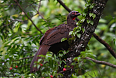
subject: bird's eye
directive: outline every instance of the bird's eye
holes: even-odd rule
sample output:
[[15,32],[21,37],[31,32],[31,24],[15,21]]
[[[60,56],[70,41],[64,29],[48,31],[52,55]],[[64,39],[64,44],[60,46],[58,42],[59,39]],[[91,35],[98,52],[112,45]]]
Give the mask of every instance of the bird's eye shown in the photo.
[[73,11],[72,14],[75,14]]

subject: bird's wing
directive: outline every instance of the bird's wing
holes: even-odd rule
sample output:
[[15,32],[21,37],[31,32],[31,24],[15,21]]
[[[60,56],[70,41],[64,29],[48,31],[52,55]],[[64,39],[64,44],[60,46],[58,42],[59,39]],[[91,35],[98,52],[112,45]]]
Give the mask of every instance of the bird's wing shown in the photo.
[[72,29],[68,26],[65,24],[61,24],[63,25],[59,25],[58,27],[55,27],[51,29],[46,32],[42,39],[44,40],[41,40],[41,43],[44,44],[51,45],[62,41],[60,40],[63,38],[69,38],[69,33]]

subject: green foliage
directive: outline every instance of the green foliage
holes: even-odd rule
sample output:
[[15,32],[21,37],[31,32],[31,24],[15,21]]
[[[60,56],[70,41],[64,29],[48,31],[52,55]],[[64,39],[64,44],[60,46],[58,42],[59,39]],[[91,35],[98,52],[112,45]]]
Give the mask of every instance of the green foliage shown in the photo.
[[69,35],[78,37],[79,38],[80,38],[80,34],[81,28],[82,27],[78,26],[74,28],[72,32],[71,30],[69,33]]
[[[44,65],[42,66],[38,65],[38,69],[40,67],[42,68],[36,73],[35,77],[39,77],[37,76],[42,77],[49,77],[51,75],[55,76],[57,73],[59,63],[58,65],[58,63],[59,59],[56,58],[59,58],[55,56],[57,55],[52,56],[52,53],[48,54],[47,54],[44,59],[44,62],[42,64]],[[39,65],[41,62],[39,61],[38,61]],[[42,57],[43,57],[43,56],[42,55]],[[42,73],[39,73],[40,72]],[[37,75],[37,73],[38,73],[38,74]]]
[[89,20],[87,20],[87,23],[93,25],[93,21]]
[[[59,73],[57,73],[58,67],[61,67],[61,62],[65,63],[65,60],[61,60],[61,57],[67,53],[65,50],[64,52],[60,51],[58,55],[54,55],[50,52],[48,52],[46,56],[40,56],[44,58],[43,59],[39,59],[38,62],[38,67],[40,67],[41,66],[41,68],[38,72],[34,73],[30,73],[30,68],[29,66],[34,55],[39,47],[39,43],[40,39],[43,35],[36,29],[32,23],[22,11],[16,4],[13,0],[0,0],[0,32],[1,30],[0,37],[0,77],[7,77],[32,78],[40,77],[50,78],[50,75],[53,75],[55,77],[62,77],[63,75]],[[92,37],[88,45],[89,49],[80,53],[82,54],[78,57],[74,57],[74,61],[71,65],[74,67],[75,71],[72,75],[72,78],[90,78],[94,77],[103,78],[116,78],[115,69],[105,65],[99,65],[83,58],[88,57],[89,57],[100,60],[109,62],[113,64],[116,64],[114,60],[115,60],[110,54],[108,50],[94,38]],[[58,0],[43,0],[41,1],[41,5],[39,8],[39,13],[41,14],[37,14],[38,8],[40,2],[37,0],[17,0],[22,8],[32,20],[40,30],[44,33],[50,28],[52,28],[66,22],[66,17],[69,13],[56,1]],[[96,29],[95,33],[97,34],[105,41],[116,51],[116,14],[114,10],[108,11],[106,11],[110,9],[106,9],[103,14],[103,15],[99,21],[98,27]],[[74,28],[74,30],[69,33],[69,35],[76,36],[80,39],[80,31],[82,30],[84,33],[84,29],[81,29],[81,25],[85,20],[88,9],[92,9],[95,5],[90,2],[94,0],[72,0],[74,1],[68,0],[63,0],[64,3],[72,10],[78,11],[83,15],[79,16],[80,21],[77,23],[78,27]],[[94,19],[96,15],[92,13],[88,15]],[[115,7],[115,4],[114,6],[108,2],[109,8],[111,7]],[[87,20],[87,23],[93,24],[92,20]],[[65,65],[64,67],[68,69],[68,68],[72,68],[69,66]],[[112,13],[114,15],[107,15],[108,13]],[[65,38],[64,38],[60,41],[64,41],[67,39]],[[42,66],[40,65],[40,63],[44,65]],[[110,1],[110,2],[114,2],[115,0],[114,1]],[[44,62],[41,61],[44,59]],[[71,39],[73,40],[74,37]]]
[[62,38],[61,41],[62,42],[68,39],[66,38]]
[[92,13],[89,13],[89,16],[92,17],[93,17],[93,20],[96,16],[96,15]]

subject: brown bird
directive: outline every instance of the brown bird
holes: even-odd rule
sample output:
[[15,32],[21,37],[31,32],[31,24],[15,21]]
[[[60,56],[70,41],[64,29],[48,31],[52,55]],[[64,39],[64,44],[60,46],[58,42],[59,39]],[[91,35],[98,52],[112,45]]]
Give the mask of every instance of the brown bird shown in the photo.
[[62,24],[53,28],[50,29],[46,31],[46,32],[42,37],[40,40],[40,46],[32,61],[30,65],[30,72],[35,72],[40,69],[36,69],[38,68],[33,66],[37,63],[33,63],[39,60],[37,59],[41,58],[37,56],[39,55],[46,55],[47,51],[50,51],[54,53],[55,54],[56,54],[61,50],[68,50],[69,46],[68,41],[66,40],[62,42],[61,41],[62,38],[66,38],[68,39],[72,37],[69,35],[69,32],[73,30],[77,25],[76,26],[75,18],[80,15],[80,13],[76,11],[72,11],[68,14],[67,19],[67,24]]

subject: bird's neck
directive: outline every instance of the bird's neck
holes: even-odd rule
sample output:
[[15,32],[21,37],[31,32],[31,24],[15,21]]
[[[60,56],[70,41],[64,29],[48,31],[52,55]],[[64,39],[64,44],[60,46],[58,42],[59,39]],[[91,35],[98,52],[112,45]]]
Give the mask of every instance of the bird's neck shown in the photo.
[[67,18],[67,25],[71,27],[71,28],[75,28],[77,26],[75,20],[75,18],[71,18],[69,15]]

